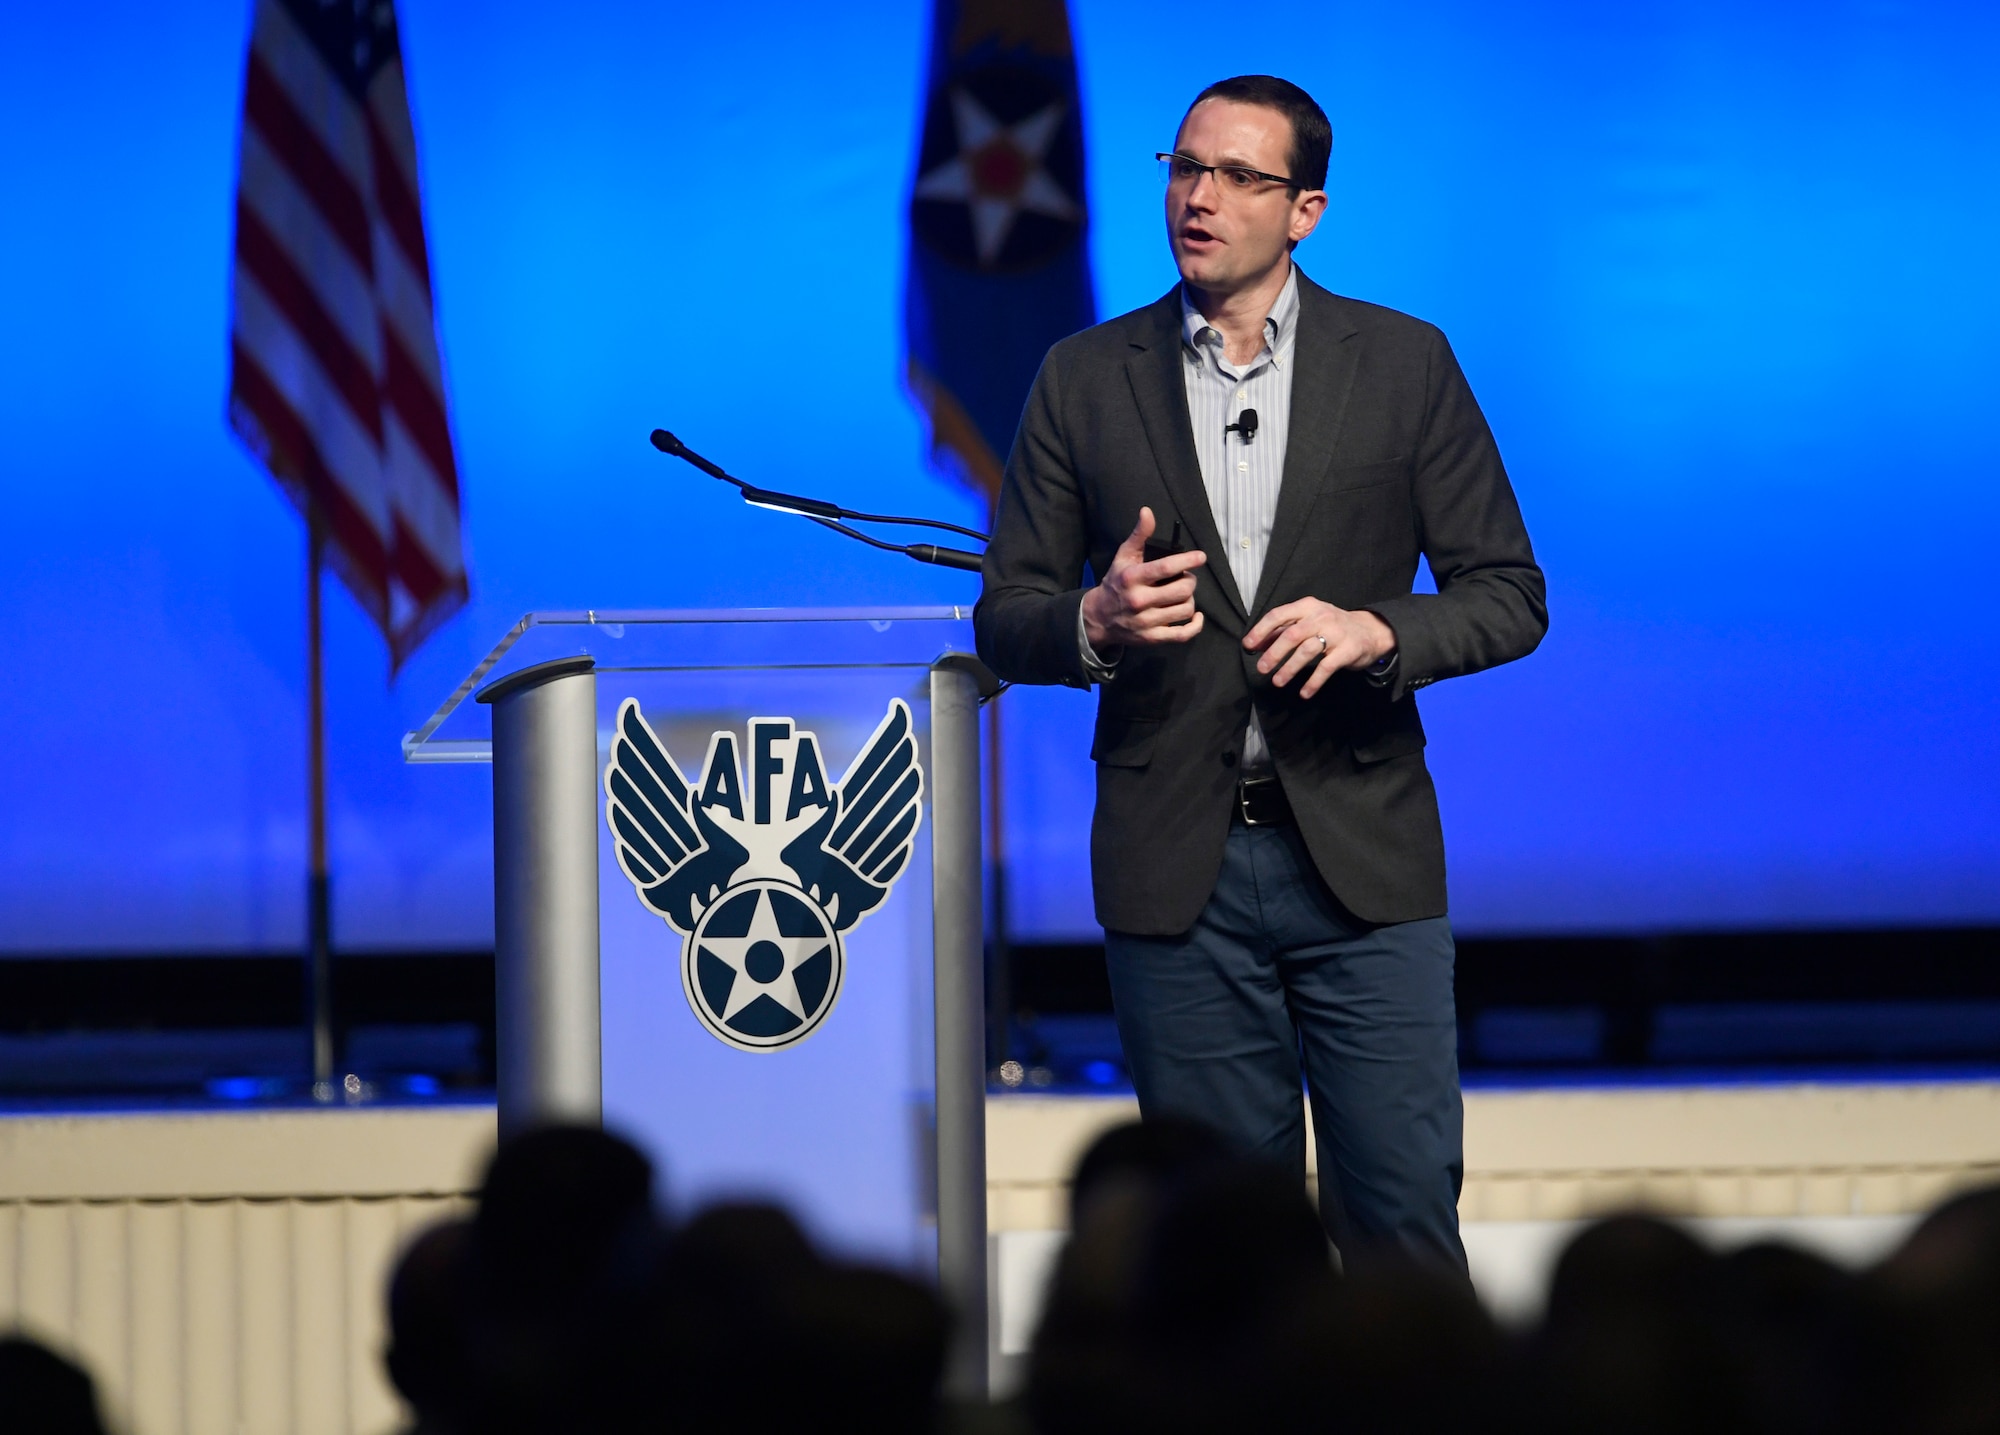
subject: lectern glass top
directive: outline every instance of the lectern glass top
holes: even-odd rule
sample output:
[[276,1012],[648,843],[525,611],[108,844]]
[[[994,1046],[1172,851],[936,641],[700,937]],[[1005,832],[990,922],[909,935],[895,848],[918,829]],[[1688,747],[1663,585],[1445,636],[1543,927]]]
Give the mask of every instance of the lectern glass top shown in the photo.
[[491,761],[491,708],[471,700],[477,691],[511,673],[552,659],[589,655],[600,671],[725,671],[745,668],[811,670],[908,667],[925,669],[947,652],[972,650],[971,607],[953,606],[865,609],[589,610],[531,613],[523,617],[478,664],[419,729],[403,737],[405,760],[414,763]]

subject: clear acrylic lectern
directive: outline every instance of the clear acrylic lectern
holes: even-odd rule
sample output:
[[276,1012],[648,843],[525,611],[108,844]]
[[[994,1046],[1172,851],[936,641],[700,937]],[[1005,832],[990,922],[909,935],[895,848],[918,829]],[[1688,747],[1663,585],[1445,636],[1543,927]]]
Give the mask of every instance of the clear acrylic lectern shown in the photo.
[[733,1195],[780,1199],[836,1247],[935,1270],[960,1320],[952,1383],[962,1391],[986,1387],[986,1246],[979,703],[995,686],[973,657],[969,609],[955,608],[541,613],[523,618],[403,748],[409,762],[492,762],[494,787],[498,1102],[503,1131],[550,1119],[602,1121],[647,1146],[679,1204]]

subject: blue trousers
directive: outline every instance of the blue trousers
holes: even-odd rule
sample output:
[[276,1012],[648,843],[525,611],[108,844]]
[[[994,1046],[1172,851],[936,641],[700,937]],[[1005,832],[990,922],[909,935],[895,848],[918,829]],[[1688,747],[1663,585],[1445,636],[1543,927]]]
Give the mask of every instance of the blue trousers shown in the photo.
[[1303,1084],[1312,1104],[1323,1223],[1345,1261],[1386,1248],[1464,1272],[1456,1205],[1462,1179],[1462,1106],[1457,1071],[1452,937],[1446,917],[1370,927],[1347,913],[1324,883],[1293,826],[1246,826],[1233,824],[1214,892],[1192,930],[1166,938],[1106,932],[1106,950],[1118,1026],[1144,1117],[1171,1114],[1202,1120],[1254,1153],[1304,1173]]

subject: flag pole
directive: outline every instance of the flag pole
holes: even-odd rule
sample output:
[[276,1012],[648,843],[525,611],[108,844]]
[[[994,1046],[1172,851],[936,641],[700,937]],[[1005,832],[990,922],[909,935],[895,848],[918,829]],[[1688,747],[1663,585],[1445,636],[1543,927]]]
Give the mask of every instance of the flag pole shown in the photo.
[[318,504],[307,499],[308,556],[307,569],[308,684],[308,803],[309,839],[307,1012],[310,1029],[313,1090],[316,1099],[331,1100],[334,1065],[326,805],[322,600],[325,535]]

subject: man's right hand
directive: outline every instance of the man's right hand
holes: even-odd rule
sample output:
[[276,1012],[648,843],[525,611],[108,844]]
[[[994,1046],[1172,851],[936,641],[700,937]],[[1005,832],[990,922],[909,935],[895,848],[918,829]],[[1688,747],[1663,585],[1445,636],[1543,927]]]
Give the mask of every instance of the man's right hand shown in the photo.
[[1102,582],[1083,596],[1082,611],[1085,633],[1092,650],[1104,657],[1127,645],[1185,643],[1201,632],[1205,618],[1194,608],[1195,570],[1206,563],[1205,553],[1198,551],[1169,555],[1150,562],[1144,560],[1144,546],[1155,530],[1155,518],[1150,508],[1141,507],[1136,527],[1119,547]]

